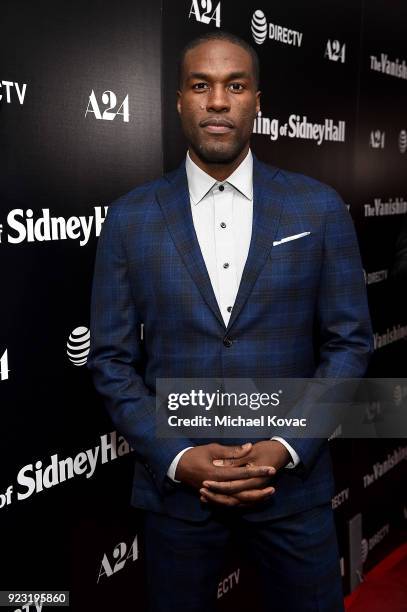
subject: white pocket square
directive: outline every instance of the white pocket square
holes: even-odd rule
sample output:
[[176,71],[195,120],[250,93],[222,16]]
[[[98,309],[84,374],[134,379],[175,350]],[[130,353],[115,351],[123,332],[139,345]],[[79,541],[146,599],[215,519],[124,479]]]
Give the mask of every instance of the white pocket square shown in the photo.
[[305,232],[290,236],[284,238],[278,241],[274,241],[273,243],[273,246],[279,245],[279,244],[300,238],[308,235],[312,233],[308,231],[309,232]]

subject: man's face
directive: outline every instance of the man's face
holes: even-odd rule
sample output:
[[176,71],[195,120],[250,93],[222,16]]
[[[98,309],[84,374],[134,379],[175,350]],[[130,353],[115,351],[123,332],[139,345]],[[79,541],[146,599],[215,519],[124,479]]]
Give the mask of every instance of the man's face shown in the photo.
[[190,146],[197,156],[205,163],[231,163],[248,147],[255,117],[260,108],[260,93],[257,89],[254,79],[252,59],[249,53],[241,47],[227,41],[216,40],[203,43],[188,51],[184,60],[181,88],[177,93],[177,109],[180,116],[183,130]]

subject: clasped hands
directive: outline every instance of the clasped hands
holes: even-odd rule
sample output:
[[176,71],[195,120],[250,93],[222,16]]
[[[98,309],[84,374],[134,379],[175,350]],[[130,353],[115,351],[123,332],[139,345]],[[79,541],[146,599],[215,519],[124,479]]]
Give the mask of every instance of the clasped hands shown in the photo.
[[264,440],[254,444],[247,443],[241,446],[227,446],[215,443],[193,447],[183,454],[177,466],[175,477],[183,483],[190,486],[199,491],[201,502],[206,503],[210,502],[224,507],[245,506],[249,507],[270,497],[275,491],[275,487],[270,485],[272,478],[278,470],[287,464],[291,459],[290,454],[283,444],[276,440]]

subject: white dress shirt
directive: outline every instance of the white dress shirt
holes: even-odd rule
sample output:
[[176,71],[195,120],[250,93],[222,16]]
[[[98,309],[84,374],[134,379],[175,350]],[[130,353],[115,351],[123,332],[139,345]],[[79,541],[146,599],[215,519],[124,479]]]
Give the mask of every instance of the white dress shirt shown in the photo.
[[[186,169],[193,222],[198,241],[220,311],[226,326],[236,297],[249,249],[252,230],[253,204],[253,158],[250,149],[247,155],[231,175],[224,181],[220,182],[206,173],[193,162],[188,151],[186,158]],[[284,467],[293,468],[301,461],[295,450],[283,439],[277,436],[272,438],[281,442],[288,450],[293,460]],[[187,447],[177,454],[166,473],[174,482],[176,468],[183,453],[191,447]]]

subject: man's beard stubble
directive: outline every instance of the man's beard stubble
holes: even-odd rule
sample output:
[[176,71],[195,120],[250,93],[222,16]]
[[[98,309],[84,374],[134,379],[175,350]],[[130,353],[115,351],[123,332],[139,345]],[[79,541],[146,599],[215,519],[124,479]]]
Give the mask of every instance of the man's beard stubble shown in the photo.
[[204,162],[208,164],[229,164],[235,161],[245,146],[238,142],[234,143],[234,146],[230,145],[229,146],[219,142],[209,146],[205,143],[200,144],[197,149],[193,144],[192,146],[197,156]]
[[242,139],[237,139],[229,143],[225,142],[217,141],[214,138],[212,142],[207,142],[203,141],[199,142],[198,138],[188,138],[190,146],[201,161],[207,164],[229,164],[235,161],[244,149],[247,143]]

